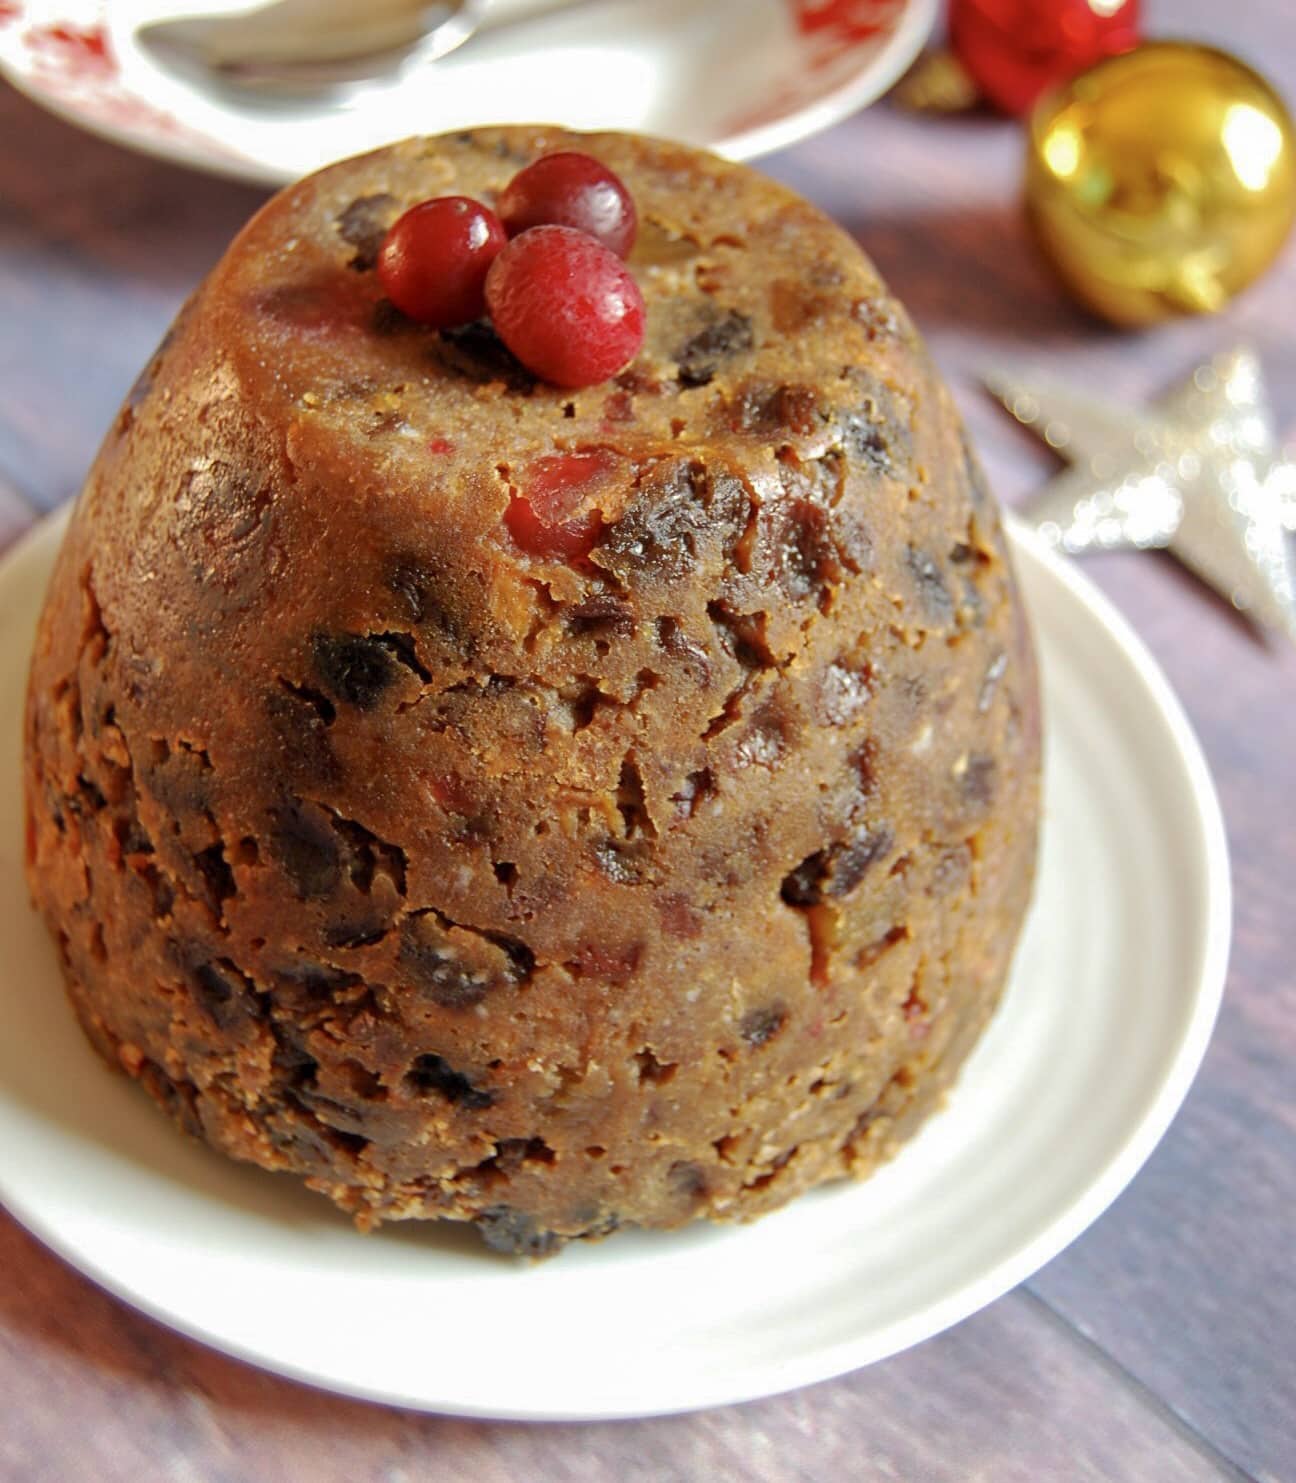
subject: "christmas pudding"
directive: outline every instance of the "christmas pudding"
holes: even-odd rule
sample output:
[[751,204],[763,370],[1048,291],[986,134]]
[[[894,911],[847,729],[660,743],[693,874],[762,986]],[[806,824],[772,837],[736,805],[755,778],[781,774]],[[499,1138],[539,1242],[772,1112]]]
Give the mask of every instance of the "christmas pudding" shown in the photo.
[[[330,168],[280,193],[252,220],[186,307],[119,413],[77,506],[39,624],[25,728],[29,876],[86,1035],[188,1131],[232,1157],[298,1175],[368,1227],[393,1218],[472,1220],[492,1246],[534,1254],[617,1228],[756,1217],[823,1181],[867,1174],[936,1109],[999,999],[1030,892],[1036,841],[1039,726],[1033,663],[1002,532],[954,408],[906,315],[850,238],[795,194],[748,169],[659,141],[514,126],[411,141]],[[622,192],[601,222],[530,201],[518,173],[555,152],[575,152]],[[410,209],[444,196],[466,201],[449,229]],[[484,290],[464,263],[489,248],[494,257]]]

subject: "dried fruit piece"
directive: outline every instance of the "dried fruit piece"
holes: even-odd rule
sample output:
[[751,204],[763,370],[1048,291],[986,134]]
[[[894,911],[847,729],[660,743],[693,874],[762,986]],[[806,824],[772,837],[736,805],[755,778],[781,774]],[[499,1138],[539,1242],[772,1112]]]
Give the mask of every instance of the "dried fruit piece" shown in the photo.
[[708,324],[684,343],[677,352],[680,385],[690,388],[708,385],[723,362],[751,349],[755,343],[750,316],[736,310],[730,310]]
[[592,485],[610,472],[616,462],[614,456],[600,449],[589,452],[563,453],[542,457],[529,466],[521,480],[520,492],[511,499],[504,516],[506,528],[517,544],[530,554],[569,560],[582,559],[593,548],[603,524],[597,510],[575,512]]

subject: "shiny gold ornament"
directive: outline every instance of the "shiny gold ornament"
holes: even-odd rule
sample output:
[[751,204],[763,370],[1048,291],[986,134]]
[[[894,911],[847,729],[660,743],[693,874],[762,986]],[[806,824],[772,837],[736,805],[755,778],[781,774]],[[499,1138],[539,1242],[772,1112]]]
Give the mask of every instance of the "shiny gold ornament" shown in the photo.
[[963,65],[950,50],[924,52],[892,91],[892,97],[905,108],[918,112],[943,113],[965,112],[977,106],[981,99],[980,91]]
[[1028,126],[1026,205],[1042,247],[1064,282],[1084,305],[1119,325],[1144,325],[1179,315],[1217,311],[1272,263],[1296,217],[1296,129],[1282,101],[1260,76],[1224,52],[1193,44],[1155,41],[1099,64],[1039,101]]

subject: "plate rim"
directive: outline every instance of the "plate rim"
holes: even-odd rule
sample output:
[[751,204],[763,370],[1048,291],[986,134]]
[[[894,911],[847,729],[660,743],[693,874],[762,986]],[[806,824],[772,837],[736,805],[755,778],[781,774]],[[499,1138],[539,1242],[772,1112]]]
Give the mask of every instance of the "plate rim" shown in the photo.
[[[826,94],[771,121],[735,131],[702,147],[731,161],[750,162],[814,136],[882,97],[914,62],[934,28],[940,0],[901,0],[905,8],[884,43],[853,73]],[[203,142],[115,123],[83,112],[75,102],[41,86],[37,74],[12,63],[0,51],[0,76],[27,99],[70,125],[135,154],[247,185],[277,190],[303,177],[297,172],[286,172],[254,155],[222,151],[217,140],[201,135]],[[147,94],[130,89],[130,96],[148,105]],[[39,6],[49,0],[28,0]],[[174,120],[184,129],[184,119]],[[325,161],[317,169],[337,161]]]
[[[1172,735],[1189,789],[1182,802],[1192,804],[1192,832],[1198,837],[1205,903],[1191,1010],[1142,1117],[1124,1132],[1118,1148],[1095,1178],[1083,1187],[1031,1238],[971,1282],[865,1335],[842,1339],[765,1367],[760,1388],[721,1382],[662,1403],[559,1407],[494,1406],[461,1399],[443,1399],[318,1373],[218,1335],[177,1314],[99,1266],[40,1216],[15,1199],[0,1168],[0,1204],[15,1221],[78,1273],[135,1310],[207,1348],[321,1391],[421,1412],[484,1420],[586,1422],[665,1416],[764,1399],[847,1374],[894,1355],[963,1321],[1032,1276],[1093,1224],[1141,1170],[1177,1115],[1202,1063],[1223,998],[1232,928],[1232,891],[1226,830],[1219,799],[1199,740],[1172,686],[1149,649],[1108,597],[1071,561],[1058,555],[1018,517],[1004,511],[1014,562],[1033,561],[1066,589],[1128,661]],[[0,556],[0,593],[21,563],[41,559],[40,548],[49,547],[51,561],[76,500],[37,521]]]

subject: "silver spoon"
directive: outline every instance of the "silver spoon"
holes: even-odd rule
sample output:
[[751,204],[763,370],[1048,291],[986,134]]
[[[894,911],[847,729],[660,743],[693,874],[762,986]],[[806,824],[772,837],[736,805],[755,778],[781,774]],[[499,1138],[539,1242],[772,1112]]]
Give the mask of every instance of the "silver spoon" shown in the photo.
[[573,0],[363,0],[274,0],[237,10],[183,11],[170,19],[151,22],[140,30],[138,38],[165,62],[184,71],[205,73],[225,84],[266,95],[324,91],[405,71],[448,55],[480,29],[524,20],[567,7]]

